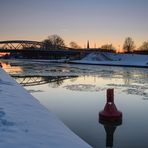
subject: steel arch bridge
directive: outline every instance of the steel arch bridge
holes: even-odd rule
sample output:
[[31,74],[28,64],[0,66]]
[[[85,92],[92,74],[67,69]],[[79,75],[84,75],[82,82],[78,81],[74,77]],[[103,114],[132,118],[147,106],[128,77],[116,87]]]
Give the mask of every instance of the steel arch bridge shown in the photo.
[[43,42],[36,41],[22,40],[9,40],[7,41],[0,41],[0,48],[3,49],[10,49],[14,50],[21,49],[27,49],[31,48],[34,49],[39,49],[43,48]]
[[50,50],[46,48],[43,42],[36,41],[22,40],[9,40],[5,41],[0,41],[0,55],[5,56],[5,58],[11,58],[11,57],[15,58],[19,58],[36,59],[53,59],[70,58],[74,58],[79,59],[79,58],[84,56],[84,55],[89,53],[93,51],[91,50],[86,50],[78,49],[76,50],[72,48],[67,47],[63,47],[63,49],[53,49],[51,48]]

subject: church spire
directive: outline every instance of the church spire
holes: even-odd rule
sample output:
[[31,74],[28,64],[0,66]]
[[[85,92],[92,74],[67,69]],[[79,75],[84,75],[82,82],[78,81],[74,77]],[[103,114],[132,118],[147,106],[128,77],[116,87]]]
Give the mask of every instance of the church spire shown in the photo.
[[89,46],[89,39],[87,42],[87,49],[91,48]]

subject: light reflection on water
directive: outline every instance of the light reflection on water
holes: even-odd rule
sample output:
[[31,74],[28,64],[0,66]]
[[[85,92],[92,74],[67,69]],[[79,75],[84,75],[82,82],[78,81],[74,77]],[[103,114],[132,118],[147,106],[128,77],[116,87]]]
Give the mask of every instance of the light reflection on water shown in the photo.
[[[59,118],[72,130],[87,142],[95,148],[102,148],[106,147],[106,133],[103,125],[98,122],[98,114],[104,107],[106,100],[106,88],[115,88],[115,103],[118,109],[122,111],[123,115],[123,120],[122,125],[117,127],[114,133],[113,148],[125,148],[138,147],[147,148],[148,146],[147,135],[148,137],[148,121],[147,117],[148,109],[148,69],[138,68],[131,68],[96,66],[80,65],[76,65],[45,63],[38,63],[19,62],[11,64],[10,68],[5,67],[6,71],[12,74],[17,81],[23,85],[29,91],[45,106],[50,110],[58,115]],[[18,67],[22,71],[15,71]]]

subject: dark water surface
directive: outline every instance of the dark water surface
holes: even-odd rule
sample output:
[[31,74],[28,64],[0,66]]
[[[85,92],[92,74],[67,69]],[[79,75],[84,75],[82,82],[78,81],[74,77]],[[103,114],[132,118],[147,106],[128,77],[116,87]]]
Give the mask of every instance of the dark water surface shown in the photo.
[[[45,106],[54,113],[74,132],[83,139],[89,144],[95,148],[103,148],[107,147],[120,148],[148,148],[148,139],[147,141],[148,133],[148,69],[140,68],[132,68],[104,66],[72,65],[67,64],[45,63],[47,62],[41,63],[22,61],[10,61],[3,64],[4,69],[8,72],[31,93],[35,97]],[[107,123],[103,125],[98,122],[99,119],[98,114],[104,107],[106,102],[106,90],[109,88],[114,88],[115,94],[115,102],[116,106],[123,114],[122,124],[118,125],[111,125]],[[105,136],[108,134],[108,137]],[[105,140],[108,138],[108,141]]]

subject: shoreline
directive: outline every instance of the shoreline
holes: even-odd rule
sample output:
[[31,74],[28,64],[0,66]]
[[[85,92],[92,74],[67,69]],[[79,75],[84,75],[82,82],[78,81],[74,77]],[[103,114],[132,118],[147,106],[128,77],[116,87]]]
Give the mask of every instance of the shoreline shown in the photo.
[[148,68],[148,66],[140,65],[131,65],[117,64],[107,64],[103,63],[105,64],[101,63],[87,63],[79,62],[75,62],[71,61],[71,62],[68,63],[71,64],[75,64],[88,65],[92,65],[105,66],[111,66],[120,67],[124,67],[137,68]]
[[0,147],[5,147],[9,148],[14,147],[18,148],[19,147],[24,148],[28,147],[33,148],[42,148],[40,147],[48,148],[50,147],[55,148],[59,148],[59,147],[63,148],[67,147],[76,148],[91,148],[91,146],[89,145],[68,128],[61,120],[59,120],[57,116],[47,109],[36,99],[26,90],[11,77],[0,67],[0,90],[1,94],[0,105],[0,131],[1,135],[0,140]]

